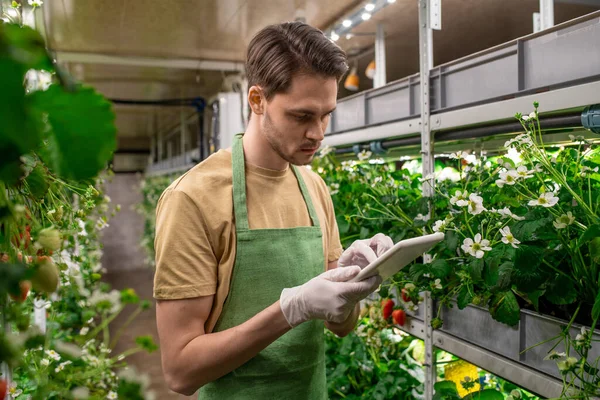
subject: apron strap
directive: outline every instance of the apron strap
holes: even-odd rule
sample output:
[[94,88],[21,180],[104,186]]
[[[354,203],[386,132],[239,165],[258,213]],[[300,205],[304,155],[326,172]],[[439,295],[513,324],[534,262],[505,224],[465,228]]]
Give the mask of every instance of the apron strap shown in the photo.
[[233,199],[236,230],[240,231],[241,230],[246,231],[249,229],[248,218],[245,179],[245,165],[242,138],[242,134],[237,134],[234,138],[232,152],[232,167],[233,189]]
[[[245,161],[243,149],[242,134],[237,134],[234,138],[232,152],[233,188],[233,197],[235,221],[236,225],[236,230],[249,230],[246,189],[245,168]],[[304,200],[307,206],[310,218],[314,227],[320,227],[320,223],[309,192],[297,166],[291,165],[297,180]]]
[[315,209],[309,192],[300,171],[298,167],[292,164],[292,167],[297,179],[304,199],[307,206],[312,223],[314,227],[320,227],[320,225],[317,214]]

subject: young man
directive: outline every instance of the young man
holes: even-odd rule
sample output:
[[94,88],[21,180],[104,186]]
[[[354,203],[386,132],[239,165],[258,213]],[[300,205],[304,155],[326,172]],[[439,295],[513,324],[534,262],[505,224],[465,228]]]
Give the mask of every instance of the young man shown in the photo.
[[370,240],[358,241],[342,253],[333,207],[326,185],[318,175],[300,166],[309,164],[320,145],[332,111],[336,106],[338,83],[348,68],[345,53],[316,29],[296,21],[267,27],[257,34],[249,44],[246,67],[249,83],[248,98],[252,113],[246,132],[236,137],[232,149],[221,150],[190,170],[167,188],[158,202],[156,226],[156,270],[154,295],[157,299],[157,319],[165,378],[171,390],[188,395],[199,389],[199,399],[303,399],[318,400],[327,398],[324,358],[324,325],[339,336],[345,336],[355,328],[360,302],[382,283],[379,276],[355,283],[347,282],[394,243],[381,233]]

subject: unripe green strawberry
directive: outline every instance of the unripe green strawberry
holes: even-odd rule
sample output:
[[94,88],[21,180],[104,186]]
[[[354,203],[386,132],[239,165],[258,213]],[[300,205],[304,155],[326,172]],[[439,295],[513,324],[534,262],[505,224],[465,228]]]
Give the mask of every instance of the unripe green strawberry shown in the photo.
[[48,293],[51,293],[55,291],[58,285],[59,279],[59,272],[56,266],[50,257],[42,256],[44,257],[38,257],[38,263],[39,265],[34,275],[31,280],[33,288],[37,291]]
[[39,232],[38,239],[38,243],[44,248],[48,250],[58,250],[61,246],[61,239],[59,231],[53,228],[46,228]]

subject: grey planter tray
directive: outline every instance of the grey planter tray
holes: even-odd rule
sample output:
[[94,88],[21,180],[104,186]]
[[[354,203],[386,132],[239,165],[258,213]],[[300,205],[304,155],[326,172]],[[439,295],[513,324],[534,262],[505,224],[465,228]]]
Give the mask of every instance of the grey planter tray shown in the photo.
[[[554,345],[554,341],[540,345],[521,354],[523,350],[556,336],[569,324],[565,321],[526,310],[521,310],[521,319],[517,326],[511,327],[496,321],[492,318],[487,309],[471,305],[460,311],[455,304],[454,309],[443,308],[443,318],[444,324],[441,331],[520,363],[526,366],[554,377],[560,379],[561,375],[554,360],[543,360]],[[592,342],[592,348],[589,354],[589,359],[594,360],[600,356],[600,342]],[[573,337],[580,331],[581,325],[573,325],[570,330]],[[563,342],[554,349],[558,352],[565,351]],[[600,341],[600,331],[595,330],[593,338]]]

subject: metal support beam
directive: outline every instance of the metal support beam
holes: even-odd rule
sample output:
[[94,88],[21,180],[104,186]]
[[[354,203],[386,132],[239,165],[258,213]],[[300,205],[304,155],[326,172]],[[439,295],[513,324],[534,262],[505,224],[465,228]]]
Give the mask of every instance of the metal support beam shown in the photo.
[[145,57],[139,57],[119,56],[90,53],[67,52],[55,51],[56,59],[60,62],[88,63],[97,64],[106,64],[130,66],[145,67],[155,67],[179,69],[204,70],[230,71],[237,72],[244,70],[244,64],[240,62],[190,59],[168,59]]
[[[419,42],[420,64],[420,81],[421,141],[422,173],[424,178],[434,172],[433,165],[433,149],[431,137],[430,114],[430,75],[432,47],[430,8],[432,0],[418,0],[419,12]],[[425,329],[425,399],[430,400],[433,398],[434,386],[437,378],[434,353],[433,334],[431,323],[433,307],[430,292],[425,292],[425,315],[424,319]],[[423,184],[423,193],[424,197],[433,197],[433,181],[429,184]]]
[[383,87],[386,83],[386,64],[385,35],[383,23],[378,23],[377,27],[375,43],[375,65],[376,65],[374,81],[374,88]]
[[540,0],[540,7],[541,25],[541,29],[544,30],[550,28],[554,26],[554,0]]

